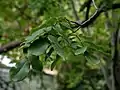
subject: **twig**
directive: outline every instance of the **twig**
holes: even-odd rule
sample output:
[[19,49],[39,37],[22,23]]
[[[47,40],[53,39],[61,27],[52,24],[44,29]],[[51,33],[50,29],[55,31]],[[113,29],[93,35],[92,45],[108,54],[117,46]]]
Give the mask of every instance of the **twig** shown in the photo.
[[[76,25],[72,28],[82,27],[81,28],[87,27],[93,23],[101,13],[109,10],[119,9],[120,7],[120,3],[116,3],[111,6],[113,7],[106,7],[108,8],[103,7],[96,10],[96,11],[90,18],[86,20],[81,23],[80,23],[76,21],[77,22],[74,21],[70,21]],[[21,46],[19,45],[23,42],[19,41],[16,41],[12,42],[8,44],[1,47],[0,48],[0,54],[11,50],[19,46]]]
[[82,6],[81,5],[80,11],[83,11],[89,4],[92,0],[87,0],[87,2],[86,0]]
[[101,13],[109,10],[119,9],[120,7],[120,3],[115,3],[117,4],[113,4],[112,7],[107,7],[104,5],[97,9],[93,15],[87,20],[86,20],[81,23],[76,22],[78,21],[70,21],[75,24],[77,24],[72,28],[76,28],[80,26],[82,28],[86,27],[92,24],[97,18]]
[[92,0],[89,0],[88,4],[87,5],[86,15],[85,19],[86,21],[89,17],[89,12],[91,7],[90,7]]
[[80,20],[76,10],[75,8],[74,1],[72,0],[71,1],[73,12],[74,15],[76,20]]
[[93,4],[96,9],[98,9],[96,5],[94,0],[92,0]]
[[86,27],[93,23],[101,13],[101,10],[96,10],[96,11],[90,18],[86,20],[81,23],[75,22],[77,21],[72,21],[70,22],[77,24],[72,28],[76,28],[80,26],[82,28]]

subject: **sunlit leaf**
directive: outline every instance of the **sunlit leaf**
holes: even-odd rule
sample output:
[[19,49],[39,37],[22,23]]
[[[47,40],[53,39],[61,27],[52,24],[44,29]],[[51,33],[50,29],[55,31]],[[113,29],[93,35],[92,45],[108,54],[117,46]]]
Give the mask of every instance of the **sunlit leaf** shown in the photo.
[[101,63],[100,62],[100,61],[96,56],[90,55],[89,56],[85,56],[85,57],[89,64],[94,65]]
[[57,55],[55,60],[52,62],[51,66],[51,70],[53,70],[55,66],[59,65],[61,63],[60,60],[60,56]]
[[56,64],[59,60],[56,59],[56,61],[55,59],[51,65],[51,70],[53,70],[56,65]]
[[84,54],[84,53],[87,49],[87,47],[80,47],[82,48],[77,48],[79,49],[75,50],[75,55]]

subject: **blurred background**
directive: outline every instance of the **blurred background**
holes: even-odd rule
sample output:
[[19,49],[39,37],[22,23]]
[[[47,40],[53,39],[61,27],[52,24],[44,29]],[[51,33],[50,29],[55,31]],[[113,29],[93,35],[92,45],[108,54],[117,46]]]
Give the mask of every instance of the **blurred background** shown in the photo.
[[[91,57],[86,60],[84,56],[83,55],[78,55],[79,53],[80,51],[75,52],[78,56],[70,55],[69,56],[67,61],[60,62],[61,64],[57,66],[51,71],[50,66],[53,61],[50,61],[45,64],[43,69],[44,73],[40,75],[35,75],[30,78],[26,78],[25,80],[18,82],[11,82],[10,78],[9,77],[9,72],[10,68],[20,61],[24,56],[23,51],[20,47],[27,36],[31,35],[32,32],[34,32],[34,28],[37,27],[43,23],[51,18],[61,17],[65,17],[70,20],[73,21],[81,22],[88,19],[91,16],[95,13],[97,9],[101,5],[106,6],[113,5],[110,3],[119,3],[119,0],[113,0],[115,1],[107,0],[53,0],[0,0],[0,90],[108,90],[108,85],[107,85],[105,73],[109,74],[108,75],[107,77],[111,78],[110,74],[111,56],[112,58],[110,45],[111,41],[111,24],[114,21],[112,17],[112,10],[109,12],[106,11],[100,15],[99,15],[98,19],[94,18],[96,23],[92,22],[92,25],[88,26],[85,28],[77,28],[80,30],[75,32],[81,37],[81,40],[86,43],[84,45],[89,46],[88,50],[90,51],[90,55],[94,53],[95,57]],[[120,14],[120,11],[116,10],[115,14],[114,12],[115,17]],[[85,52],[86,57],[89,54]],[[78,47],[74,45],[73,45],[73,47]],[[70,52],[66,51],[64,52],[68,53]],[[107,81],[110,82],[111,84],[111,81]],[[106,10],[110,8],[105,9]],[[49,22],[52,23],[54,22]]]

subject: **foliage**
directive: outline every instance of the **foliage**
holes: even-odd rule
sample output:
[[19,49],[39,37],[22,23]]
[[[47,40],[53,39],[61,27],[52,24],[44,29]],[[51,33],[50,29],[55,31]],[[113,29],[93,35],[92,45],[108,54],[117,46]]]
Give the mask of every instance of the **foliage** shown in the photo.
[[[29,70],[27,71],[33,70],[31,71],[36,71],[40,70],[41,71],[45,64],[46,66],[47,64],[47,62],[51,62],[51,69],[52,69],[57,65],[58,68],[60,63],[57,62],[68,62],[68,64],[72,64],[71,68],[67,68],[70,69],[69,71],[69,75],[67,71],[67,76],[65,75],[68,79],[68,81],[66,78],[64,82],[68,82],[68,85],[69,89],[70,88],[76,85],[74,84],[76,83],[83,78],[87,69],[87,67],[93,69],[98,69],[98,71],[103,63],[104,59],[105,56],[110,57],[110,53],[108,53],[108,50],[110,50],[108,45],[109,43],[108,39],[109,36],[106,31],[104,32],[99,31],[100,34],[97,33],[99,32],[96,32],[90,35],[86,34],[87,33],[83,34],[79,29],[79,31],[75,31],[75,30],[71,28],[70,20],[69,22],[66,18],[56,18],[56,20],[55,24],[44,27],[46,25],[42,25],[42,28],[41,27],[41,26],[29,36],[26,39],[23,46],[24,53],[26,54],[27,62],[32,62],[29,64],[33,67]],[[38,64],[42,61],[45,62],[43,66],[42,62],[41,64]],[[101,33],[102,33],[106,34],[102,37],[101,37]],[[100,39],[98,41],[98,39],[100,36]],[[40,61],[36,61],[39,60],[39,59],[40,57]],[[36,58],[36,59],[34,58],[35,56]],[[105,37],[105,40],[102,39],[104,39]],[[101,38],[101,41],[99,41],[100,40]],[[83,66],[78,66],[81,65]],[[79,70],[80,72],[77,71]],[[70,83],[73,82],[75,83]],[[96,39],[97,37],[97,41]],[[73,67],[73,71],[72,69]]]
[[[58,72],[58,82],[61,86],[60,89],[66,90],[72,88],[75,90],[80,81],[80,88],[84,88],[86,90],[100,90],[104,88],[107,83],[104,78],[105,78],[103,71],[102,73],[102,68],[108,66],[112,59],[112,53],[111,53],[113,49],[110,45],[113,31],[112,22],[113,20],[111,12],[106,11],[117,7],[112,6],[115,2],[119,3],[119,0],[113,0],[115,1],[107,0],[99,0],[101,1],[93,0],[18,0],[14,1],[10,0],[9,1],[1,0],[0,3],[0,8],[1,12],[0,17],[0,34],[1,38],[0,39],[1,45],[14,40],[18,40],[23,41],[21,48],[13,50],[7,53],[7,56],[11,57],[16,64],[16,66],[11,68],[10,73],[11,80],[16,81],[20,81],[26,78],[36,74],[40,75],[43,71],[44,68],[51,68],[51,70],[56,69]],[[89,25],[81,27],[86,21]],[[119,14],[119,11],[115,10],[118,12],[115,15]],[[110,69],[107,67],[108,71]],[[116,21],[117,23],[117,17]]]

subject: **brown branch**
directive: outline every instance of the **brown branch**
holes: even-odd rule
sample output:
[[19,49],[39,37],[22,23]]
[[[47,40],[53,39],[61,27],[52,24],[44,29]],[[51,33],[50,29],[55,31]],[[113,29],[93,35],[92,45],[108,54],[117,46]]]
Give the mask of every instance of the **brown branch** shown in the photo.
[[98,7],[98,11],[97,9],[96,11],[90,18],[86,20],[81,23],[80,23],[76,21],[70,21],[76,25],[72,28],[82,27],[81,28],[87,27],[93,23],[98,17],[98,15],[99,17],[101,13],[109,10],[119,9],[120,7],[120,3],[115,3],[117,4],[113,4],[112,7],[106,7],[106,5],[102,5],[99,9]]
[[23,42],[19,41],[14,41],[9,43],[5,45],[4,44],[1,48],[0,46],[0,54],[7,52],[19,46],[21,46],[19,45]]

